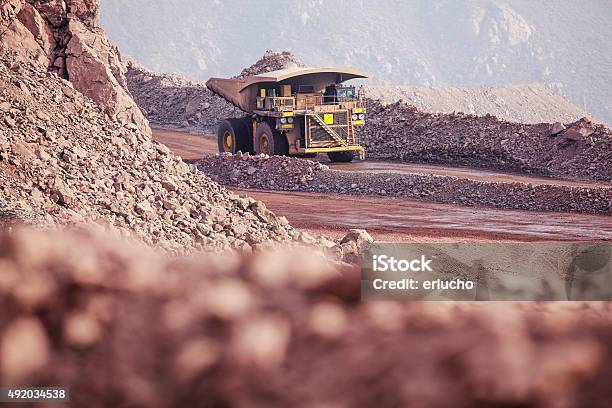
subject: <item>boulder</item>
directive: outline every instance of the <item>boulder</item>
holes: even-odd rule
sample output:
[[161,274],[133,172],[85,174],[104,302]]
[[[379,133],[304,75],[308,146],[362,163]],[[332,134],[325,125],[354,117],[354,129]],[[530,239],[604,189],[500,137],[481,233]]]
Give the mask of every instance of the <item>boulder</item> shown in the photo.
[[178,189],[178,187],[175,182],[171,179],[167,177],[167,178],[162,181],[161,184],[163,188],[170,192],[177,191]]
[[366,230],[362,229],[350,229],[348,233],[344,236],[340,242],[340,244],[344,244],[350,242],[355,242],[360,249],[365,244],[374,242],[374,240],[371,236]]
[[12,118],[10,116],[6,116],[4,119],[5,124],[10,128],[12,129],[16,127],[16,121]]
[[211,211],[210,216],[211,214],[211,220],[215,223],[223,223],[227,217],[227,212],[225,208],[221,207],[214,207]]
[[36,155],[28,144],[20,140],[17,140],[12,146],[13,152],[18,156],[25,160],[29,161],[37,157],[36,156]]
[[154,210],[149,201],[145,200],[143,200],[135,206],[134,211],[140,216],[145,219],[149,219],[154,214]]
[[49,22],[53,28],[59,28],[65,25],[68,19],[67,12],[66,2],[63,0],[51,0],[47,1],[39,1],[34,4],[38,11],[44,16],[45,20]]
[[267,223],[270,219],[271,212],[269,211],[264,203],[260,201],[255,201],[250,207],[251,209],[259,219]]
[[52,189],[51,192],[51,200],[56,203],[67,207],[71,207],[74,203],[75,197],[74,193],[66,186],[61,187]]
[[552,136],[556,135],[560,133],[564,130],[566,129],[564,125],[563,124],[559,122],[555,122],[555,123],[551,125],[549,133],[550,136]]
[[578,141],[583,140],[587,137],[593,133],[593,131],[587,128],[579,126],[573,126],[562,133],[563,137],[569,140]]

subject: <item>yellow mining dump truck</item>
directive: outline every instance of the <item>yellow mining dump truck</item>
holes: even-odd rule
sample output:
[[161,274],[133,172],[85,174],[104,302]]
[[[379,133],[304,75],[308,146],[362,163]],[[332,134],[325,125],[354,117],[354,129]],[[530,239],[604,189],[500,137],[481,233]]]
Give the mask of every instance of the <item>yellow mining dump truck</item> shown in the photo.
[[357,152],[363,160],[365,153],[363,147],[359,145],[355,127],[364,126],[366,111],[363,92],[352,86],[342,84],[349,79],[367,78],[366,74],[351,70],[327,68],[290,68],[238,79],[211,78],[205,83],[209,89],[248,114],[242,118],[230,118],[221,122],[218,131],[218,143],[220,152],[248,152],[256,154],[314,156],[318,153],[326,153],[331,161],[350,162]]

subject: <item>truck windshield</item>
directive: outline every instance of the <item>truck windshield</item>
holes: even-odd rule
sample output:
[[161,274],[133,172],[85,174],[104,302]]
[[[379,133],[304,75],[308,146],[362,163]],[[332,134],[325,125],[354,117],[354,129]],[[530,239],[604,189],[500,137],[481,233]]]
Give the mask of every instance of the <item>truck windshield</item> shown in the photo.
[[352,87],[348,87],[346,88],[338,88],[336,89],[337,93],[337,97],[339,101],[343,101],[356,99],[355,98],[355,89]]

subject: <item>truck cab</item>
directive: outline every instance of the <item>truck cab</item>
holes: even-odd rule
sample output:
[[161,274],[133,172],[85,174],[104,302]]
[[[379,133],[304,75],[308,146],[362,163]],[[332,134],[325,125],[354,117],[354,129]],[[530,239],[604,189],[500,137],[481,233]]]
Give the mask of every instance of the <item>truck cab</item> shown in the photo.
[[357,94],[354,86],[349,86],[334,84],[326,87],[324,95],[324,103],[329,103],[346,102],[355,101],[357,98]]

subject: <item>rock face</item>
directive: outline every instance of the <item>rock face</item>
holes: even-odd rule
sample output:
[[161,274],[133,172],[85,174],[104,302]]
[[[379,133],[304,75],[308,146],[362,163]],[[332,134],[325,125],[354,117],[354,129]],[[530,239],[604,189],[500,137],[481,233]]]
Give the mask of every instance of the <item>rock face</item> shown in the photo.
[[140,407],[161,408],[182,406],[315,407],[412,406],[474,408],[499,406],[544,407],[606,407],[610,397],[612,323],[611,302],[359,302],[359,273],[351,269],[335,270],[315,254],[304,252],[263,253],[241,258],[168,259],[115,238],[84,231],[43,233],[19,230],[10,235],[0,234],[1,291],[4,305],[0,310],[0,382],[17,385],[60,384],[71,388],[71,404],[80,407]]
[[99,0],[54,0],[50,1],[34,0],[1,0],[0,13],[0,34],[2,41],[0,52],[12,53],[13,57],[22,60],[32,60],[42,67],[72,82],[76,89],[102,106],[107,114],[125,124],[132,123],[145,133],[150,133],[147,120],[133,100],[128,90],[125,75],[126,69],[116,48],[108,40],[104,31],[97,26],[99,11]]

